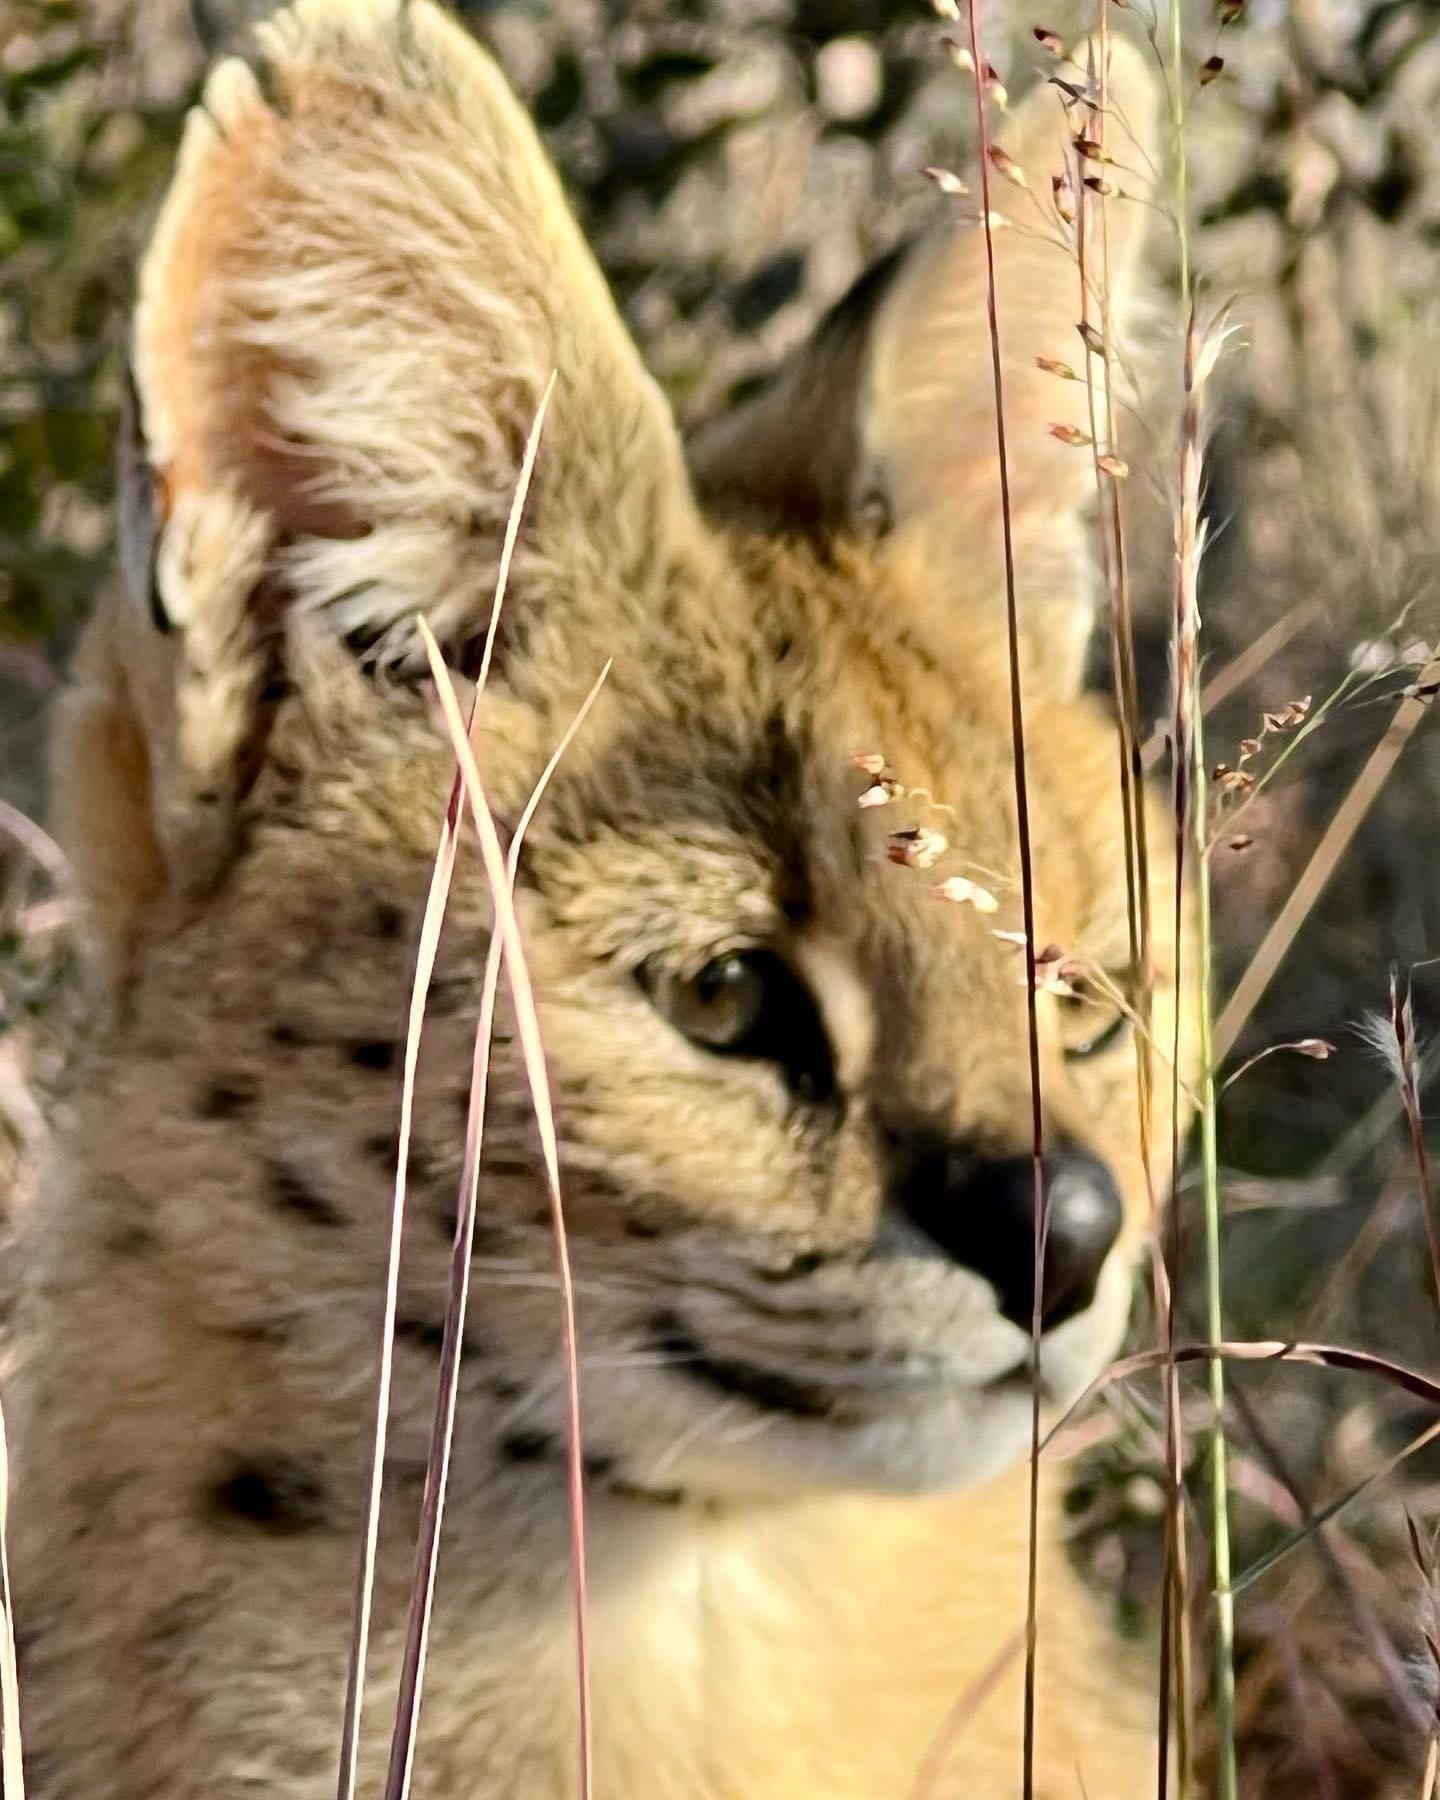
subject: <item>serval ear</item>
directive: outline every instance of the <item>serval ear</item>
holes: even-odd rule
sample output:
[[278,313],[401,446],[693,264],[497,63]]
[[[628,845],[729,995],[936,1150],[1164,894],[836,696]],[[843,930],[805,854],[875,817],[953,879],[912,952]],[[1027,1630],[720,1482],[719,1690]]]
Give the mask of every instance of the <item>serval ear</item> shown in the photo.
[[514,632],[496,663],[519,693],[518,663],[549,659],[524,694],[554,687],[566,658],[583,694],[631,613],[647,605],[675,556],[704,552],[677,431],[621,322],[529,121],[485,52],[429,0],[299,0],[258,29],[256,60],[219,63],[186,127],[178,165],[141,270],[132,345],[133,401],[122,438],[119,520],[127,595],[101,599],[56,729],[56,793],[119,980],[138,919],[159,895],[204,888],[224,870],[283,695],[297,683],[328,704],[384,705],[394,684],[365,682],[356,664],[424,670],[414,619],[422,612],[461,667],[488,628],[500,552],[528,436],[553,373],[556,380],[506,597]]
[[417,611],[452,648],[485,631],[504,526],[528,432],[552,371],[558,375],[513,587],[519,601],[534,603],[526,587],[589,593],[601,568],[634,561],[637,540],[663,533],[667,512],[691,506],[679,445],[665,403],[641,364],[529,121],[487,54],[429,0],[299,0],[258,29],[259,62],[219,64],[187,126],[178,169],[142,270],[132,355],[146,452],[160,493],[157,614],[184,630],[201,601],[165,541],[190,536],[197,515],[218,506],[251,519],[260,564],[289,606],[323,618],[334,634],[392,664],[414,659]]
[[[868,271],[774,382],[740,410],[698,431],[689,450],[697,487],[706,506],[760,523],[831,533],[887,534],[928,560],[936,605],[993,604],[1004,587],[985,234],[979,221],[978,179],[970,181],[971,197],[924,236]],[[1099,44],[1084,44],[1057,66],[1061,84],[1042,81],[998,127],[991,175],[996,294],[1020,598],[1030,639],[1047,644],[1047,673],[1062,689],[1077,685],[1091,621],[1093,584],[1083,510],[1095,494],[1087,385],[1055,371],[1085,372],[1080,271],[1074,215],[1085,201],[1090,321],[1099,337],[1101,270],[1107,264],[1112,371],[1121,386],[1141,292],[1143,255],[1159,151],[1159,78],[1140,49],[1116,38],[1106,71],[1105,150],[1114,163],[1086,158],[1078,140],[1096,140]],[[1104,249],[1087,177],[1109,188]]]

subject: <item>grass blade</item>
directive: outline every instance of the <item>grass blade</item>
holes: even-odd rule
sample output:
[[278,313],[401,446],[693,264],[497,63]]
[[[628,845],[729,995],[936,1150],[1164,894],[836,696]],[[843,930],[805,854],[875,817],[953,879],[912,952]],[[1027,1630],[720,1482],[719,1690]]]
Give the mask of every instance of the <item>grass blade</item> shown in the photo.
[[[472,1058],[472,1072],[455,1239],[452,1248],[450,1290],[444,1326],[435,1414],[430,1443],[416,1559],[416,1578],[406,1642],[386,1793],[399,1799],[407,1792],[413,1767],[420,1694],[423,1683],[458,1397],[460,1361],[473,1250],[494,1017],[502,957],[502,937],[494,933],[488,949]],[[608,661],[539,777],[511,838],[506,869],[507,893],[512,896],[525,834],[555,771],[593,705],[610,670]]]
[[991,152],[979,35],[978,0],[967,0],[968,33],[975,83],[982,226],[985,251],[987,320],[991,355],[1003,545],[1014,786],[1020,867],[1027,995],[1027,1025],[1032,1137],[1034,1240],[1031,1363],[1032,1418],[1028,1514],[1027,1599],[1022,1752],[1022,1776],[1024,1800],[1033,1800],[1035,1777],[1036,1659],[1038,1632],[1039,1461],[1041,1430],[1040,1346],[1043,1327],[1043,1269],[1047,1222],[1044,1165],[1044,1133],[1036,991],[1037,953],[1016,576],[991,194]]
[[582,1800],[590,1800],[592,1792],[592,1738],[586,1605],[584,1506],[582,1478],[580,1405],[573,1282],[565,1229],[553,1108],[532,986],[508,882],[505,856],[462,717],[438,644],[423,619],[418,625],[461,770],[493,901],[515,1008],[517,1034],[532,1093],[556,1239],[562,1307],[563,1346],[567,1380],[567,1444],[576,1604],[576,1634],[579,1725],[579,1783]]
[[7,1546],[8,1500],[8,1453],[3,1410],[0,1410],[0,1791],[7,1800],[25,1800],[20,1731],[18,1665],[14,1629],[14,1619]]
[[[426,1005],[455,862],[457,835],[463,814],[464,790],[457,768],[441,830],[423,914],[407,1020],[396,1169],[390,1216],[370,1468],[355,1592],[353,1633],[347,1672],[337,1783],[337,1800],[355,1800],[361,1721],[373,1606],[373,1595],[393,1368],[394,1338],[416,1073]],[[487,632],[484,663],[476,685],[476,703],[481,693],[508,583],[509,572],[546,415],[557,377],[552,370],[531,425],[508,518]]]

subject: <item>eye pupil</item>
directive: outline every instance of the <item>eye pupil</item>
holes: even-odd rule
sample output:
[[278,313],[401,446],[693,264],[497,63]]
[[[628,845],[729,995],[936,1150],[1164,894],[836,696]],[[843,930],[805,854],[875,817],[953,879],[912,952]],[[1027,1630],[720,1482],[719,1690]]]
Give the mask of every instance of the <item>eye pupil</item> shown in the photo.
[[745,966],[737,956],[732,955],[713,960],[703,968],[695,978],[694,984],[697,997],[708,1003],[735,989],[746,977],[747,971]]
[[667,978],[642,971],[642,983],[658,1010],[691,1042],[716,1054],[773,1062],[781,1067],[795,1096],[811,1103],[833,1094],[835,1082],[827,1035],[811,993],[787,962],[773,951],[756,949],[717,956],[688,979]]

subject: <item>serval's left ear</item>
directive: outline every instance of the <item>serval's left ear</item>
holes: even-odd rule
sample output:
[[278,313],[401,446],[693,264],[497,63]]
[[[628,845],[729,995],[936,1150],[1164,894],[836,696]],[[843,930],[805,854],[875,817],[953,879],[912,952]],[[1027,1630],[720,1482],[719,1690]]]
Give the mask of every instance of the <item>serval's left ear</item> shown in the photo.
[[[736,413],[699,432],[690,449],[697,483],[708,505],[819,532],[890,533],[897,549],[921,547],[937,613],[994,604],[1003,587],[986,237],[978,221],[980,182],[972,175],[968,194],[925,236],[868,272],[770,388]],[[1021,606],[1030,641],[1049,646],[1042,678],[1061,689],[1076,685],[1091,616],[1090,535],[1082,514],[1095,493],[1087,383],[1055,371],[1085,372],[1088,352],[1077,327],[1086,313],[1098,340],[1101,283],[1107,273],[1112,366],[1121,381],[1142,287],[1142,265],[1161,153],[1159,76],[1145,51],[1116,38],[1105,70],[1104,161],[1097,158],[1100,45],[1088,43],[1052,67],[1061,83],[1041,81],[1008,118],[996,119],[997,152],[991,170],[995,293]],[[1093,193],[1086,179],[1108,188],[1103,238],[1093,198],[1088,205],[1087,279],[1093,298],[1084,309],[1075,214]]]

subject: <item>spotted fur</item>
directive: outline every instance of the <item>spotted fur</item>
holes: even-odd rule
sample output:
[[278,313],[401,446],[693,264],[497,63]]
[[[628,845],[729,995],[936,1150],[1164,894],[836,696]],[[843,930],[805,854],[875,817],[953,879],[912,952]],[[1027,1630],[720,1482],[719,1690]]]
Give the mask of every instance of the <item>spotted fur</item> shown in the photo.
[[[40,1800],[316,1799],[332,1790],[365,1472],[404,1022],[419,911],[454,767],[416,647],[418,612],[473,675],[523,444],[552,368],[559,375],[476,734],[497,813],[510,823],[605,660],[613,670],[533,824],[517,891],[555,1092],[580,1314],[598,1795],[615,1800],[869,1800],[907,1794],[958,1704],[971,1700],[930,1792],[954,1797],[1017,1791],[1026,1551],[1027,1340],[967,1258],[995,1223],[958,1196],[946,1254],[898,1216],[894,1164],[904,1145],[941,1143],[956,1165],[1026,1154],[1031,1113],[1025,998],[1015,946],[1020,891],[983,270],[975,227],[951,219],[869,279],[762,397],[684,446],[624,331],[531,128],[487,57],[428,0],[301,0],[263,29],[256,63],[220,65],[192,119],[139,283],[123,585],[99,600],[58,722],[57,806],[94,926],[99,1026],[78,1113],[28,1233],[14,1381],[14,1553],[32,1770]],[[416,1792],[425,1800],[555,1800],[574,1791],[574,1697],[556,1277],[526,1081],[502,1019]],[[1088,627],[1087,462],[1045,429],[1083,416],[1084,388],[1040,373],[1036,354],[1075,358],[1075,269],[1036,213],[998,234],[1039,938],[1110,970],[1129,956],[1114,731],[1077,684]],[[420,1062],[362,1791],[380,1791],[436,1374],[474,1018],[492,912],[477,858],[461,855]],[[1041,1342],[1050,1411],[1098,1373],[1118,1341],[1151,1201],[1169,1182],[1163,1066],[1144,1166],[1131,1050],[1067,1059],[1058,998],[1038,999],[1047,1137],[1084,1149],[1124,1196],[1126,1223],[1086,1306]],[[1040,1794],[1153,1794],[1153,1704],[1063,1555],[1052,1470],[1040,1514]],[[655,996],[737,945],[783,962],[791,1007],[814,1006],[828,1079],[797,1083],[777,1058],[720,1055],[683,1035]],[[1043,195],[1067,127],[1044,89],[1011,120],[1009,144]],[[1142,190],[1156,104],[1139,57],[1117,45],[1111,77]],[[1129,316],[1145,209],[1111,208],[1115,329]],[[894,865],[889,833],[939,825],[951,846],[932,874]],[[1170,1044],[1177,947],[1155,908],[1156,1043]],[[865,809],[854,753],[883,753],[907,794]],[[993,916],[931,892],[952,871],[995,894]],[[1170,881],[1159,813],[1149,836],[1156,893]]]

